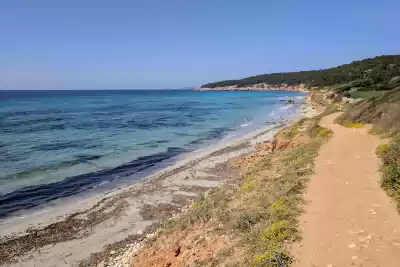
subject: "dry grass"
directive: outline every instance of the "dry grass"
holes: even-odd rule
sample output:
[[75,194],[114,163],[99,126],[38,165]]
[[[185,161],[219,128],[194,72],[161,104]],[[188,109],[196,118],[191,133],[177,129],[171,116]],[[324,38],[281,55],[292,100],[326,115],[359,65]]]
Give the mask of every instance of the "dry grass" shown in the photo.
[[[301,239],[298,224],[298,217],[302,210],[303,198],[302,194],[314,166],[314,160],[322,143],[332,134],[329,130],[319,127],[316,120],[309,119],[302,121],[288,129],[289,134],[288,138],[294,138],[302,133],[311,136],[311,141],[294,148],[276,152],[267,156],[261,156],[248,167],[240,180],[235,183],[212,189],[206,197],[194,203],[188,211],[180,216],[165,222],[162,233],[163,241],[157,242],[158,249],[153,246],[154,251],[159,251],[170,243],[178,242],[177,237],[185,232],[189,233],[207,231],[215,237],[222,238],[228,237],[229,241],[220,246],[213,255],[208,255],[204,258],[198,257],[191,263],[197,266],[289,266],[293,260],[290,250],[291,244]],[[210,243],[201,246],[196,244],[190,249],[199,255]],[[190,263],[190,258],[186,258],[186,263]]]
[[337,123],[344,125],[347,123],[354,123],[373,124],[373,132],[380,133],[396,133],[400,132],[400,87],[398,87],[378,97],[375,97],[364,100],[351,105],[345,110],[343,114],[336,119]]
[[365,123],[361,122],[355,122],[347,121],[343,123],[343,126],[347,128],[361,128],[365,126]]

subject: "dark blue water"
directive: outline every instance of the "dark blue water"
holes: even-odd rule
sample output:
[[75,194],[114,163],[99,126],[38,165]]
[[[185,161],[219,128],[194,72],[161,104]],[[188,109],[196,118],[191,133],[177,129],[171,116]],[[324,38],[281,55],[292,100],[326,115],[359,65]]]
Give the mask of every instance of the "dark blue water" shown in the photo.
[[0,91],[0,217],[21,209],[26,209],[58,198],[76,194],[104,183],[120,179],[134,179],[142,172],[155,167],[184,153],[198,149],[218,140],[245,133],[265,126],[265,122],[295,113],[295,106],[285,106],[283,100],[287,97],[301,97],[301,93],[287,92],[204,92],[185,90],[105,90],[103,91]]

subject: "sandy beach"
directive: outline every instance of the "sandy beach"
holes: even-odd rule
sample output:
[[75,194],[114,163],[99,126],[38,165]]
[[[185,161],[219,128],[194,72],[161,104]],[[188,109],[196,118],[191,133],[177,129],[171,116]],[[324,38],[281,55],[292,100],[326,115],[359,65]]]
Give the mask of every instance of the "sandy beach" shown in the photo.
[[[132,185],[114,190],[102,195],[96,195],[83,199],[67,201],[50,206],[43,211],[28,215],[5,219],[0,225],[1,239],[0,250],[1,266],[95,266],[112,256],[115,266],[128,266],[127,260],[136,249],[134,245],[139,240],[143,240],[154,232],[159,221],[183,211],[193,202],[206,194],[209,189],[234,180],[240,176],[240,171],[227,165],[228,160],[238,156],[255,151],[255,144],[260,141],[271,140],[276,131],[291,122],[282,120],[281,124],[268,125],[264,128],[253,132],[239,139],[223,142],[213,147],[189,154],[186,158],[142,181]],[[302,103],[298,117],[311,117],[314,111],[312,107]]]

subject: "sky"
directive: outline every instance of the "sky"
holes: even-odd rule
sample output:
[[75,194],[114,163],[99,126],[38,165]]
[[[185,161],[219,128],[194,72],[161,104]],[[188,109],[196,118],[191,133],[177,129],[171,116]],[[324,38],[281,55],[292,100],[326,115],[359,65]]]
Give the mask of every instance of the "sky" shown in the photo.
[[400,54],[400,0],[338,0],[334,1],[308,0],[282,0],[278,1],[260,0],[110,0],[16,0],[4,1],[0,4],[0,89],[93,89],[176,88],[195,86],[219,80],[243,78],[252,75],[274,72],[283,72],[327,68],[365,58],[386,54]]

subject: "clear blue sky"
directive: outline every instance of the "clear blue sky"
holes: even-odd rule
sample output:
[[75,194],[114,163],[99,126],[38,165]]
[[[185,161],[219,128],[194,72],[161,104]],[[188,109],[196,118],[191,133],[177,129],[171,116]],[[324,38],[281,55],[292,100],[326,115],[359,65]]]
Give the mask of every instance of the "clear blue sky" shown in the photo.
[[196,86],[213,81],[239,78],[262,73],[325,68],[368,57],[385,54],[400,54],[400,0],[350,0],[323,1],[291,0],[270,1],[266,0],[120,0],[11,0],[0,3],[0,89],[84,89],[107,88],[174,88],[188,86]]

